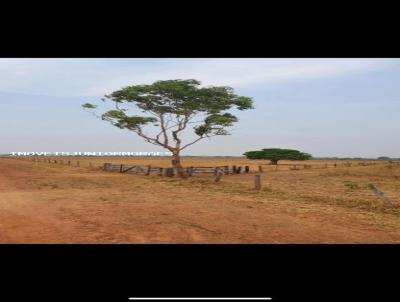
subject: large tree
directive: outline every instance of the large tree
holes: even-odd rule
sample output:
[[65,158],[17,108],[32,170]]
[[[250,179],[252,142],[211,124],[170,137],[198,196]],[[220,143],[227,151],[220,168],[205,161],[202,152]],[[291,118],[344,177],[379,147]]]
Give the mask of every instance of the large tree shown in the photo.
[[[176,80],[158,81],[148,85],[139,85],[129,86],[113,92],[101,100],[105,102],[110,101],[114,103],[114,108],[97,116],[117,127],[123,129],[127,129],[135,133],[150,143],[164,148],[172,152],[172,165],[176,168],[179,175],[184,177],[185,173],[180,160],[180,152],[191,145],[205,138],[221,135],[229,135],[228,128],[238,121],[237,117],[227,111],[231,109],[246,110],[252,108],[252,98],[236,95],[231,87],[201,87],[199,81],[192,79],[188,80]],[[186,143],[182,142],[181,133],[191,125],[195,135],[194,139]],[[159,128],[153,136],[144,131],[146,126]],[[94,109],[98,107],[90,103],[84,103],[83,107],[87,109]]]
[[244,153],[245,156],[250,159],[265,159],[270,160],[271,165],[276,165],[279,160],[307,160],[313,157],[309,154],[297,150],[289,149],[271,148],[267,148],[257,151],[249,151]]

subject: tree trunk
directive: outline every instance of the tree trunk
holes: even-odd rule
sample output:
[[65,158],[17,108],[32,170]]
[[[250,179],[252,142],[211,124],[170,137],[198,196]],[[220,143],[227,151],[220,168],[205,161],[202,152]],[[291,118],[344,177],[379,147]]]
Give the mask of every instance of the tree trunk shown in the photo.
[[173,152],[172,159],[172,166],[176,169],[177,173],[178,176],[182,178],[186,178],[188,177],[186,172],[184,170],[183,166],[181,165],[179,152]]
[[278,161],[277,159],[271,159],[270,162],[271,165],[277,165]]

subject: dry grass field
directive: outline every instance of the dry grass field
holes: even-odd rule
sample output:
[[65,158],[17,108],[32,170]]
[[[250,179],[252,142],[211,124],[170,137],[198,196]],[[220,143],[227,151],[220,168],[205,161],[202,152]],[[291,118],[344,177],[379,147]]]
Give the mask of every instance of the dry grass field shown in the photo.
[[[195,175],[185,180],[154,175],[146,176],[102,171],[99,167],[105,163],[150,165],[160,167],[170,167],[170,160],[163,158],[63,158],[64,164],[56,163],[34,162],[30,159],[23,160],[0,158],[0,243],[400,243],[400,164],[378,161],[376,165],[366,165],[368,161],[348,161],[352,166],[345,166],[343,161],[317,161],[297,162],[298,167],[295,171],[291,165],[297,163],[281,161],[278,167],[266,165],[266,161],[256,161],[234,158],[183,158],[183,166],[250,165],[250,174],[224,175],[219,183],[214,183],[212,174]],[[371,182],[392,201],[392,206],[383,206],[380,199],[367,187]],[[254,190],[254,173],[263,164],[262,187],[260,191]],[[68,160],[72,161],[71,167],[65,164]],[[304,168],[304,164],[314,166]],[[77,168],[76,160],[81,164]]]

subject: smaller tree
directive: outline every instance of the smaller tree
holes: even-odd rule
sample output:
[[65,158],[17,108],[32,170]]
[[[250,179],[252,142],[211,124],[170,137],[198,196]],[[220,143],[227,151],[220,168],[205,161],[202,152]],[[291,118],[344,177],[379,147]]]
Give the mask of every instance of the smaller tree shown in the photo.
[[243,154],[249,159],[265,159],[270,160],[270,164],[275,165],[277,164],[279,160],[308,160],[312,158],[311,154],[306,153],[296,150],[290,149],[271,148],[267,149],[263,149],[258,151],[248,151]]

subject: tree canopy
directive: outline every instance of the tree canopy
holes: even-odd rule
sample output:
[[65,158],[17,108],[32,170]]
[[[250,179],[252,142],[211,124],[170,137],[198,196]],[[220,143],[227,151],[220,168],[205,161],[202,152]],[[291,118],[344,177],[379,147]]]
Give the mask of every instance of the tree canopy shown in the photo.
[[280,160],[307,160],[313,157],[309,154],[297,150],[291,149],[268,148],[257,151],[248,151],[243,154],[249,159],[266,159],[271,161],[271,164],[276,164]]
[[[221,135],[230,135],[228,129],[239,119],[228,111],[232,109],[243,110],[252,109],[252,98],[236,95],[231,87],[221,86],[200,87],[200,82],[194,79],[184,80],[179,79],[174,80],[158,81],[148,85],[139,85],[129,86],[113,92],[101,99],[105,102],[110,101],[114,103],[114,108],[105,112],[98,117],[119,128],[131,130],[150,143],[167,149],[172,152],[174,157],[173,164],[179,163],[179,152],[204,138]],[[192,130],[196,138],[189,142],[183,143],[180,135],[182,131],[189,128],[188,124],[193,125]],[[153,136],[144,131],[145,126],[159,127],[159,132]],[[83,108],[92,110],[98,107],[90,103],[84,103]]]

